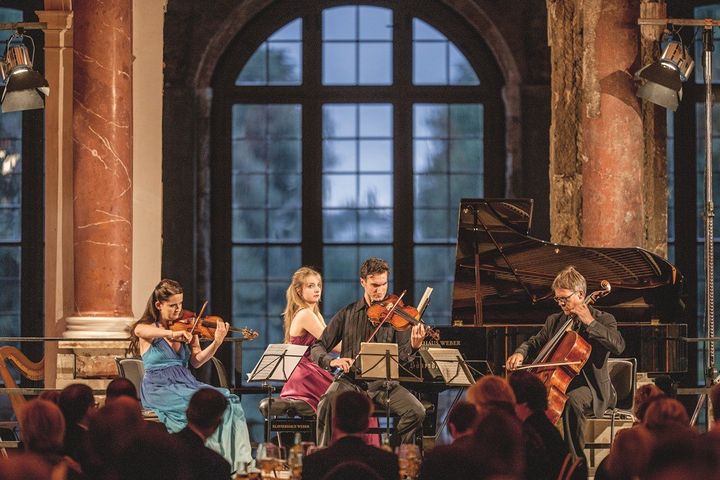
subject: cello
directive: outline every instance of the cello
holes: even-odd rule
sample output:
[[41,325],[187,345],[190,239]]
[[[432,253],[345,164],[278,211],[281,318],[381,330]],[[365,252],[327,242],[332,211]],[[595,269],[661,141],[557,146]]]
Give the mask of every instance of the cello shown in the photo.
[[[579,374],[590,356],[592,348],[588,342],[578,334],[575,328],[578,319],[572,314],[561,327],[550,339],[540,351],[533,362],[529,365],[517,367],[515,370],[528,369],[542,380],[548,392],[548,407],[545,412],[549,420],[554,424],[560,419],[567,399],[567,388],[574,377]],[[600,283],[601,289],[592,293],[586,297],[583,303],[589,305],[594,303],[600,298],[609,294],[611,290],[611,285],[606,279]]]

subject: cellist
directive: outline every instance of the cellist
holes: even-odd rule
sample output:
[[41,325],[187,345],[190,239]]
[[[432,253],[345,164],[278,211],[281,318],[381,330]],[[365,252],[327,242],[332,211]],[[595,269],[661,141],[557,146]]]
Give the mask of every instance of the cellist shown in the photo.
[[558,273],[552,284],[555,299],[562,311],[548,316],[541,331],[519,346],[506,362],[506,368],[511,371],[522,365],[524,361],[532,359],[566,322],[574,316],[576,325],[575,331],[591,345],[590,356],[579,374],[572,379],[566,391],[568,398],[562,415],[565,440],[568,444],[570,451],[577,457],[584,458],[584,426],[585,412],[592,412],[600,418],[607,408],[612,408],[616,401],[616,394],[610,380],[607,362],[610,353],[617,355],[621,354],[625,347],[625,342],[617,327],[617,323],[613,315],[596,309],[584,302],[587,291],[586,280],[573,266],[568,266]]

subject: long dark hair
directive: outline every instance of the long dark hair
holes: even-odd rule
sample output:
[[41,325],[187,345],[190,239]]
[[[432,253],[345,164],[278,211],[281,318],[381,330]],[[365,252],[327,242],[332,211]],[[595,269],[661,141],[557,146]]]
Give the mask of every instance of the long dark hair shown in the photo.
[[177,281],[169,279],[163,279],[157,284],[147,302],[145,310],[139,319],[132,325],[130,333],[131,335],[130,350],[134,356],[139,356],[139,338],[135,332],[136,326],[140,324],[153,324],[159,320],[160,314],[156,306],[156,302],[163,302],[168,300],[171,296],[183,293],[183,288]]

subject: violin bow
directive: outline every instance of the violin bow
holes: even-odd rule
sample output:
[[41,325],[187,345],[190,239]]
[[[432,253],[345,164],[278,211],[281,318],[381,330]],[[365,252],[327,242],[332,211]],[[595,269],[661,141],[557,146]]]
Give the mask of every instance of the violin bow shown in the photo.
[[200,311],[196,317],[191,329],[190,330],[191,335],[195,335],[195,329],[197,326],[205,310],[208,303],[207,299],[203,304],[200,310]]

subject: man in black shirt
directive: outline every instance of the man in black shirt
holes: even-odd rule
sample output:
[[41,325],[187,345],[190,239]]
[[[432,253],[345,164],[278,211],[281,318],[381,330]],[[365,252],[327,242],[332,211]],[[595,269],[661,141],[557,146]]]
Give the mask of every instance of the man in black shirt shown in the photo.
[[[355,377],[357,364],[353,364],[360,350],[361,343],[368,340],[375,328],[369,320],[367,314],[367,308],[374,302],[383,300],[387,295],[389,266],[386,261],[376,258],[370,258],[363,263],[360,270],[360,283],[364,290],[363,298],[346,306],[335,315],[320,337],[311,348],[311,359],[325,369],[339,368],[345,373],[332,383],[318,404],[317,439],[319,445],[328,445],[332,439],[332,405],[335,397],[347,390],[365,391],[376,404],[385,405],[387,396],[391,413],[400,416],[391,443],[412,443],[416,432],[422,425],[425,414],[424,408],[418,399],[396,382],[390,382],[388,398],[386,391],[384,381],[372,381],[367,383]],[[413,351],[421,346],[425,333],[424,325],[415,325],[411,331],[397,332],[388,324],[382,324],[372,341],[380,343],[397,343],[399,350],[399,362],[405,362]],[[342,340],[342,344],[340,357],[333,360],[328,354]]]

